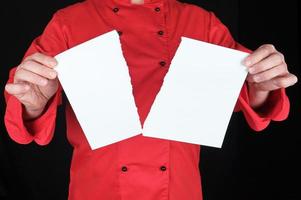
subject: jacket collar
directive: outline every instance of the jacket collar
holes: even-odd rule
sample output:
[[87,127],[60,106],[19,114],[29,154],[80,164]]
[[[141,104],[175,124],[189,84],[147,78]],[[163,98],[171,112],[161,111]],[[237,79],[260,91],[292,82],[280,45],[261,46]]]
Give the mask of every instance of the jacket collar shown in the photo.
[[[144,0],[144,4],[148,4],[162,2],[165,0]],[[116,2],[116,3],[120,2],[125,3],[132,4],[131,1],[132,0],[112,0]]]
[[141,6],[145,5],[158,4],[168,2],[174,3],[178,0],[144,0],[144,4],[133,4],[132,5],[131,0],[90,0],[93,1],[96,5],[107,4],[124,5],[130,6],[128,5],[137,6]]

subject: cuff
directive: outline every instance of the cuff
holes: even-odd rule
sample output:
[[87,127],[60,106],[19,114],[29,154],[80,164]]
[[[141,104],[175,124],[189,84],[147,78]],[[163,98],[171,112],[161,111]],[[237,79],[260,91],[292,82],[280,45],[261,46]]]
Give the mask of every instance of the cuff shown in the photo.
[[264,129],[269,125],[270,121],[280,121],[284,120],[288,117],[290,105],[289,100],[285,92],[284,88],[273,91],[271,91],[268,98],[263,106],[259,109],[254,110],[249,104],[247,89],[244,90],[240,96],[238,100],[238,104],[239,110],[241,110],[243,113],[250,127],[256,131],[260,131]]
[[45,145],[49,143],[52,139],[55,127],[55,123],[57,108],[59,101],[60,97],[60,93],[58,91],[53,98],[49,101],[42,115],[34,120],[26,121],[23,120],[23,106],[19,100],[15,96],[10,96],[7,102],[7,106],[5,116],[5,123],[9,136],[15,141],[21,144],[28,144],[34,140],[37,144],[41,145]]

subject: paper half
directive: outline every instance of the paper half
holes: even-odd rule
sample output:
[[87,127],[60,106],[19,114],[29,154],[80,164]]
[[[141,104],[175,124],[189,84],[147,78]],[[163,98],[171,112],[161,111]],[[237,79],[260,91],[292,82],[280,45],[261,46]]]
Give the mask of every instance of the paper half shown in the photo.
[[122,53],[118,34],[114,31],[112,31],[97,37],[68,50],[56,56],[58,63],[56,68],[60,82],[72,107],[79,122],[92,149],[94,149],[111,144],[136,135],[141,134],[141,126],[137,110],[132,92],[132,87],[127,65]]
[[243,60],[248,54],[243,52],[211,44],[188,38],[182,37],[180,45],[173,59],[169,70],[160,91],[157,96],[145,121],[143,129],[143,135],[153,137],[203,145],[215,147],[221,147],[227,128],[230,119],[241,89],[247,75],[247,68],[241,64]]

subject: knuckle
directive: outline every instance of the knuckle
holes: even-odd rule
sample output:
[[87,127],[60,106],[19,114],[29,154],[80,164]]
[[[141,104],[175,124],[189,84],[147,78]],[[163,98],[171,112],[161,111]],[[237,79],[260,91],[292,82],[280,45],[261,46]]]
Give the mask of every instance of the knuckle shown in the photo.
[[278,52],[278,57],[279,55],[281,59],[284,63],[285,60],[285,58],[284,54],[283,54],[280,52]]
[[270,79],[268,78],[270,77],[266,74],[262,74],[261,76],[260,74],[260,80],[263,81]]
[[14,78],[14,83],[15,83],[22,77],[20,72],[16,72],[18,73],[15,73]]
[[51,57],[49,57],[45,55],[41,56],[41,63],[44,65],[49,65],[49,64],[51,61]]
[[264,71],[264,66],[260,65],[262,64],[258,64],[254,66],[254,71],[253,72],[254,74],[258,73],[262,71]]
[[18,65],[15,72],[16,74],[22,67],[22,63]]
[[276,49],[274,45],[272,44],[268,44],[268,45],[271,50],[275,50]]
[[5,87],[5,91],[9,93],[11,92],[11,88],[10,85],[6,84]]
[[30,68],[32,66],[33,62],[34,61],[29,60],[25,60],[20,64],[20,68]]
[[281,64],[275,67],[274,70],[277,74],[277,75],[281,75],[281,76],[285,75],[289,73],[288,70],[287,66],[284,62],[283,64]]
[[25,57],[23,61],[29,60],[32,59],[34,54],[30,55],[26,57]]
[[262,48],[262,50],[265,54],[269,54],[270,53],[270,49],[269,48],[265,46],[265,47]]
[[288,74],[288,67],[286,63],[283,63],[281,66],[281,67],[283,71],[283,72],[287,72]]
[[29,56],[24,59],[26,60],[36,60],[38,56],[38,53],[34,53]]
[[282,63],[286,62],[284,60],[284,55],[282,53],[278,52],[274,53],[275,60],[276,58],[278,62]]
[[41,53],[37,52],[33,54],[32,53],[32,57],[38,58],[37,57],[41,56]]
[[266,47],[271,50],[275,50],[275,46],[272,44],[267,44]]
[[19,78],[20,75],[23,74],[23,70],[24,72],[23,68],[19,67],[18,71],[17,69],[15,75],[14,76],[15,78]]
[[47,62],[47,58],[44,54],[40,54],[39,56],[39,60],[41,63],[45,63],[46,60]]
[[270,53],[274,51],[275,49],[274,45],[270,44],[266,44],[262,46],[262,48],[266,53]]
[[43,63],[45,58],[44,54],[38,52],[32,55],[34,56],[33,59],[34,61],[38,62],[42,62]]

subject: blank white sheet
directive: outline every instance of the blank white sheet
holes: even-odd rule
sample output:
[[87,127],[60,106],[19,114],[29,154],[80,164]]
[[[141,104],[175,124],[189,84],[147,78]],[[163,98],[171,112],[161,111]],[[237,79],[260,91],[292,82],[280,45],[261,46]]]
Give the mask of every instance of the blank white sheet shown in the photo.
[[243,52],[211,44],[188,38],[182,37],[180,45],[172,61],[169,71],[165,77],[162,87],[155,100],[144,124],[143,131],[143,135],[153,137],[203,145],[215,147],[221,147],[234,107],[247,74],[247,68],[241,64],[243,60],[248,54]]
[[141,126],[137,110],[132,93],[132,87],[127,65],[122,53],[121,47],[118,35],[115,30],[97,37],[68,50],[56,56],[58,63],[56,69],[58,73],[58,77],[79,122],[92,149],[94,149],[117,142],[136,135],[141,134]]

